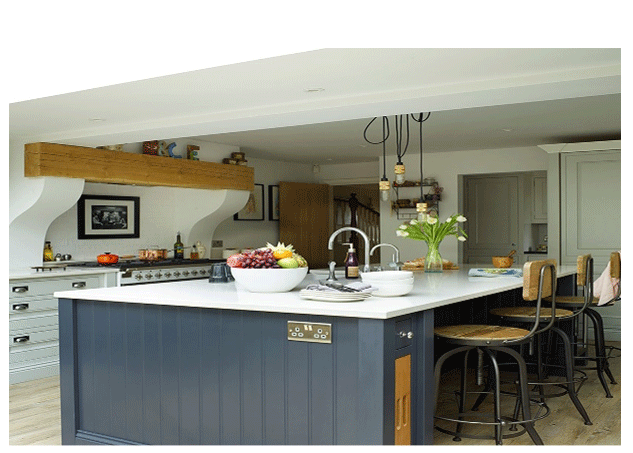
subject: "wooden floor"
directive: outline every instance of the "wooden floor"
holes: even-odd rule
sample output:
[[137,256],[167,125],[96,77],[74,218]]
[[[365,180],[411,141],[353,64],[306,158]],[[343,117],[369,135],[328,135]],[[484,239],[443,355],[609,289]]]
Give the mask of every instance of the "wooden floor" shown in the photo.
[[[607,399],[593,371],[589,371],[589,378],[580,390],[579,396],[593,423],[591,426],[586,426],[567,396],[550,399],[547,403],[551,410],[550,416],[536,423],[536,428],[546,445],[621,445],[621,411],[620,358],[610,360],[612,370],[619,385],[610,385],[613,399]],[[9,445],[61,445],[59,380],[56,376],[50,378],[10,385],[9,392]],[[435,445],[493,445],[494,441],[463,438],[460,442],[453,442],[452,436],[435,431]],[[503,441],[505,445],[533,445],[527,434]],[[447,406],[455,402],[441,399]],[[454,381],[449,374],[448,381]],[[482,412],[487,409],[482,406]]]

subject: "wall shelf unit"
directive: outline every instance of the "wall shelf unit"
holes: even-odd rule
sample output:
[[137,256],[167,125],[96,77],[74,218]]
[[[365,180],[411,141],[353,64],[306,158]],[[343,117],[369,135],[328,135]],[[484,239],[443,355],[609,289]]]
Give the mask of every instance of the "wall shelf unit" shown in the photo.
[[[394,181],[392,185],[394,191],[396,195],[396,200],[391,202],[392,212],[395,212],[398,220],[407,220],[417,218],[417,214],[416,205],[420,199],[420,186],[429,188],[424,195],[424,199],[422,201],[427,203],[429,212],[439,216],[439,203],[441,200],[441,193],[442,189],[437,181],[430,182],[410,181],[406,181],[402,184],[398,184]],[[413,198],[405,198],[410,194]]]

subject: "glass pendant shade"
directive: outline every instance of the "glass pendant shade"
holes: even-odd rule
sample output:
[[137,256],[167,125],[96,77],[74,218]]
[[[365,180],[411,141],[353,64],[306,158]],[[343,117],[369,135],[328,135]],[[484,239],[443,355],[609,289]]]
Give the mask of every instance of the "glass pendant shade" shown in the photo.
[[395,177],[395,183],[400,184],[404,183],[405,179],[405,168],[404,164],[400,163],[399,163],[395,165],[394,169]]
[[379,188],[381,195],[381,197],[383,201],[387,201],[389,200],[390,192],[390,183],[388,179],[384,178],[382,178],[379,182]]

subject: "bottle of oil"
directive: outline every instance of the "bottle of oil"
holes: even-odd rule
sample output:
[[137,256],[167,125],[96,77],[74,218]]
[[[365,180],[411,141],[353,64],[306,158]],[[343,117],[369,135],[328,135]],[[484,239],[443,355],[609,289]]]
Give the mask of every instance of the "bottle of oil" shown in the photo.
[[49,241],[45,241],[45,245],[43,253],[43,261],[47,262],[48,261],[53,261],[54,259],[53,250],[51,246],[51,242]]
[[177,237],[176,241],[174,245],[174,258],[177,259],[184,259],[184,246],[181,240],[181,233],[177,231]]

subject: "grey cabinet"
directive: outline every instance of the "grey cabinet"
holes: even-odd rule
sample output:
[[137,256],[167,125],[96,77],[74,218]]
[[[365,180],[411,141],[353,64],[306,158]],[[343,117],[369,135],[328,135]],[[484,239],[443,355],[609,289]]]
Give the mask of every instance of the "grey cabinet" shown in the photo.
[[78,276],[23,279],[10,279],[9,286],[9,373],[10,383],[16,383],[51,376],[58,373],[59,363],[58,318],[58,306],[57,301],[52,295],[56,291],[91,288],[102,286],[103,277],[98,275]]
[[532,176],[531,180],[532,198],[531,219],[532,223],[547,223],[547,177],[544,171],[542,175],[536,174]]

